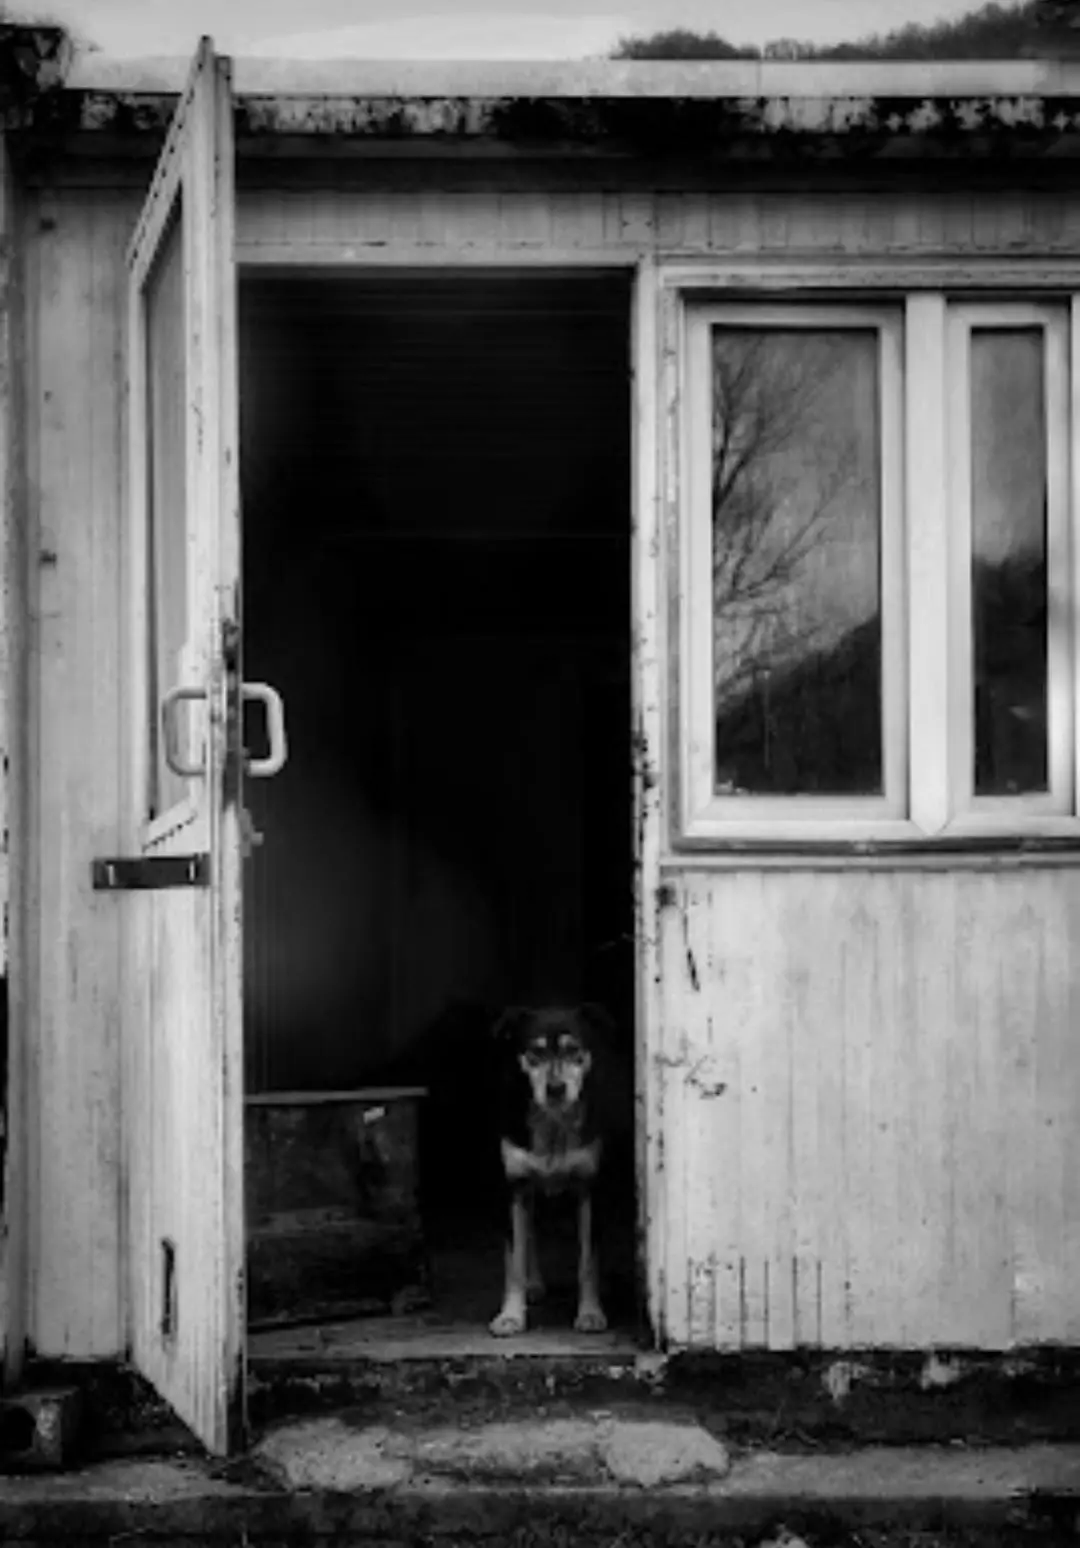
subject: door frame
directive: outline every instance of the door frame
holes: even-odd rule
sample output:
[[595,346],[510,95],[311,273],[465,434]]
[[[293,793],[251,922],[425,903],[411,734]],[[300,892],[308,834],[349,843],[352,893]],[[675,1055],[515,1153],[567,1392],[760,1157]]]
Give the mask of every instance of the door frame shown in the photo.
[[0,260],[6,304],[0,311],[0,688],[0,744],[5,758],[0,768],[0,823],[7,836],[6,854],[0,858],[0,906],[7,924],[0,945],[0,993],[4,993],[5,1057],[0,1073],[0,1276],[0,1391],[16,1386],[21,1379],[27,1351],[30,1283],[29,1147],[33,1063],[31,1056],[39,1010],[33,984],[33,861],[30,735],[28,517],[24,453],[26,424],[23,318],[23,268],[19,234],[19,190],[10,160],[6,134],[0,131]]
[[602,254],[560,249],[468,255],[446,247],[404,250],[395,258],[393,249],[335,248],[319,262],[305,244],[244,244],[238,240],[236,250],[237,289],[253,276],[271,273],[315,279],[336,277],[397,278],[436,271],[465,275],[473,271],[586,274],[592,271],[625,272],[632,280],[627,316],[630,393],[631,510],[630,735],[628,750],[632,783],[632,823],[631,866],[634,896],[634,1122],[636,1205],[635,1286],[644,1303],[640,1320],[654,1346],[664,1346],[665,1208],[662,1159],[663,1063],[660,1053],[660,939],[663,752],[663,684],[662,531],[659,423],[660,262],[651,255]]

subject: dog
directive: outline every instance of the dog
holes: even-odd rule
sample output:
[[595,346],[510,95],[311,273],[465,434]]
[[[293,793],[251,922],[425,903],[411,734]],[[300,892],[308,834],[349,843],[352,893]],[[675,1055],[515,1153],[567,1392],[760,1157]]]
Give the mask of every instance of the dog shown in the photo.
[[605,1150],[595,1089],[598,1044],[610,1030],[610,1021],[600,1006],[508,1009],[493,1028],[503,1065],[499,1123],[502,1170],[509,1193],[509,1233],[505,1253],[505,1281],[502,1308],[489,1325],[492,1334],[501,1338],[525,1332],[528,1304],[544,1295],[537,1254],[535,1222],[537,1195],[570,1193],[576,1198],[578,1235],[578,1302],[575,1331],[602,1332],[608,1326],[600,1300],[593,1222],[594,1189]]

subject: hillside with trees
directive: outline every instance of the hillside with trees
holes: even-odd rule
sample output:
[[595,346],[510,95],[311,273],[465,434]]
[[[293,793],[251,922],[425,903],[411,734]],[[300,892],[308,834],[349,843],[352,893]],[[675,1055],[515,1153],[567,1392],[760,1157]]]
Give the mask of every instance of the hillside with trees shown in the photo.
[[960,17],[927,26],[910,24],[894,31],[837,44],[822,45],[791,38],[779,39],[764,46],[736,45],[716,33],[677,28],[658,32],[646,37],[621,39],[613,54],[618,59],[715,59],[726,60],[766,58],[816,60],[898,60],[918,61],[1015,58],[1031,55],[1080,56],[1080,0],[1023,0],[1008,5],[993,0]]

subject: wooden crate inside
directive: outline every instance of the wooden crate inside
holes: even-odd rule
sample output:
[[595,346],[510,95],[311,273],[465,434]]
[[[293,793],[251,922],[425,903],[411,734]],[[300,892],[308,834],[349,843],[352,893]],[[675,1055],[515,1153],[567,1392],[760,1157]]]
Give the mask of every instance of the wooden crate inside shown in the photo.
[[248,1309],[249,1326],[381,1313],[426,1304],[428,1276],[418,1199],[418,1120],[425,1089],[395,1087],[328,1093],[271,1093],[247,1098],[245,1131]]

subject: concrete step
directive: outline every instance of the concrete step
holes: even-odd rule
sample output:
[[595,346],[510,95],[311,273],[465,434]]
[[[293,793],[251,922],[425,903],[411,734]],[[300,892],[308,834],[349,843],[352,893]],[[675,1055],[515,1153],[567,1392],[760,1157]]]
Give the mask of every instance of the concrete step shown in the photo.
[[591,1544],[643,1548],[655,1544],[739,1545],[743,1548],[898,1548],[1057,1543],[1080,1540],[1080,1445],[1041,1445],[1020,1448],[878,1447],[831,1455],[730,1450],[690,1422],[637,1423],[599,1412],[587,1420],[483,1425],[468,1430],[418,1426],[397,1432],[365,1425],[356,1415],[323,1416],[273,1430],[243,1464],[224,1466],[191,1456],[104,1461],[72,1473],[0,1479],[0,1542],[26,1545],[152,1540],[155,1545],[201,1543],[289,1544],[330,1542],[427,1543]]

